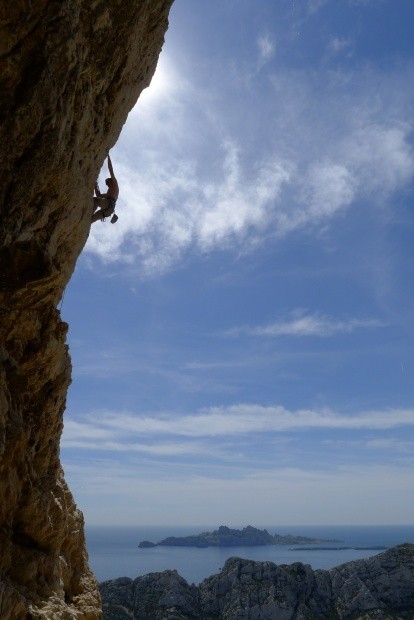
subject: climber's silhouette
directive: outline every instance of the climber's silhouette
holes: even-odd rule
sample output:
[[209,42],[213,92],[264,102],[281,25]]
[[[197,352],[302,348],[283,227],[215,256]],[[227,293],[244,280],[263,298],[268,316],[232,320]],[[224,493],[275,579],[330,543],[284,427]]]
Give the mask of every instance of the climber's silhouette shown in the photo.
[[93,208],[92,223],[98,221],[104,221],[106,217],[112,216],[111,219],[111,223],[115,223],[117,221],[118,217],[114,214],[116,202],[119,194],[119,189],[117,180],[114,174],[112,163],[109,154],[107,156],[109,172],[111,176],[105,182],[108,188],[107,192],[103,194],[101,193],[97,182],[95,184],[95,195],[93,198]]

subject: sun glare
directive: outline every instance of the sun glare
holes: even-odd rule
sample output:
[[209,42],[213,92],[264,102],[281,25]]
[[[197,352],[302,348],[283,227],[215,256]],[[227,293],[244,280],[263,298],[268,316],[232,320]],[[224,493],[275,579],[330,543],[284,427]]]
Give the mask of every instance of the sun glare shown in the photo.
[[152,103],[161,97],[166,95],[166,93],[170,90],[172,85],[171,74],[171,68],[169,64],[165,59],[163,55],[161,55],[154,75],[149,86],[143,91],[140,97],[140,105],[151,102]]

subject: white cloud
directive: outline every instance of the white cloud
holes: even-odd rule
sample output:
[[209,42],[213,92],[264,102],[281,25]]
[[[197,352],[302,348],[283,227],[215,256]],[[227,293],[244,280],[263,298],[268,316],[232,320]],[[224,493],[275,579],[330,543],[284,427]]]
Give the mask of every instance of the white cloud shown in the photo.
[[308,12],[311,16],[312,15],[320,10],[328,1],[329,0],[308,0]]
[[352,43],[350,39],[334,37],[330,39],[328,46],[329,51],[334,54],[337,54],[345,50],[349,49],[352,45]]
[[187,362],[184,367],[189,370],[204,370],[232,368],[242,368],[248,366],[249,362],[245,360],[233,360],[229,361],[207,362]]
[[145,444],[146,443],[108,440],[114,433],[104,432],[105,440],[100,439],[99,434],[87,437],[83,432],[75,433],[69,429],[68,436],[64,438],[63,446],[68,449],[92,450],[110,453],[121,453],[125,454],[138,453],[159,457],[186,456],[196,456],[199,458],[206,454],[210,458],[229,458],[226,454],[215,447],[205,445],[195,442],[160,442]]
[[310,314],[300,310],[293,313],[292,317],[286,320],[280,320],[267,325],[250,327],[248,326],[233,328],[224,333],[229,336],[237,336],[241,334],[256,336],[267,336],[271,337],[284,336],[308,336],[329,337],[339,333],[350,333],[358,329],[371,329],[384,327],[384,323],[375,319],[358,319],[334,320],[322,315],[316,313]]
[[224,179],[218,186],[206,186],[203,191],[207,207],[202,214],[197,232],[201,248],[209,248],[216,245],[220,246],[228,239],[235,236],[244,238],[249,227],[253,227],[257,229],[263,228],[268,224],[271,208],[280,196],[283,184],[289,180],[290,174],[288,164],[276,161],[262,162],[253,178],[242,180],[243,174],[240,164],[238,151],[233,144],[226,143],[226,156],[223,163]]
[[[84,512],[88,523],[112,524],[193,525],[197,523],[226,524],[236,526],[251,523],[267,525],[318,525],[326,523],[329,514],[329,525],[409,523],[414,507],[414,495],[409,492],[414,482],[413,468],[385,465],[373,468],[362,466],[346,467],[339,471],[323,471],[299,467],[276,468],[271,471],[258,468],[239,471],[237,475],[231,470],[219,469],[202,473],[194,472],[191,467],[159,470],[132,462],[120,464],[112,459],[98,461],[94,459],[65,467],[66,477],[74,489],[77,502]],[[100,509],[100,501],[104,502],[105,510]],[[388,490],[384,502],[384,489]],[[188,507],[183,514],[183,505]],[[288,529],[278,533],[289,533]]]
[[344,440],[335,439],[325,440],[321,443],[329,444],[341,447],[342,446],[348,446],[356,449],[363,450],[367,449],[384,451],[383,450],[391,451],[395,454],[399,452],[402,453],[413,454],[414,441],[391,438],[385,438],[380,438]]
[[306,205],[305,216],[307,218],[318,219],[332,216],[336,211],[350,204],[354,198],[355,194],[354,187],[355,182],[349,170],[342,164],[328,162],[326,163],[318,163],[310,166],[307,176],[302,188],[303,201]]
[[[362,193],[368,194],[373,192],[389,194],[413,178],[414,162],[413,151],[408,140],[410,129],[408,125],[390,126],[374,124],[366,124],[357,128],[342,144],[343,155],[359,186]],[[356,118],[355,123],[359,124]]]
[[257,43],[259,50],[259,64],[262,66],[272,58],[274,57],[276,48],[274,40],[267,34],[259,37]]
[[[372,67],[350,74],[343,71],[306,73],[279,70],[268,75],[270,87],[258,102],[256,88],[261,92],[263,84],[232,85],[226,73],[215,75],[207,90],[199,78],[183,77],[169,59],[163,55],[158,69],[160,76],[131,114],[113,158],[121,190],[118,210],[119,220],[116,225],[95,223],[85,250],[107,262],[130,262],[141,274],[148,275],[168,270],[189,251],[200,253],[225,248],[246,252],[271,235],[279,238],[301,228],[319,231],[359,200],[383,204],[393,192],[406,185],[414,177],[414,154],[409,138],[412,127],[411,67],[380,76]],[[269,37],[261,37],[262,57],[269,57],[274,51]],[[345,44],[339,40],[334,44],[337,48]]]
[[131,445],[133,438],[137,437],[137,449],[144,451],[141,440],[143,436],[156,436],[160,446],[162,437],[171,436],[194,438],[223,437],[239,436],[248,434],[275,433],[290,431],[303,431],[309,429],[359,430],[363,429],[382,430],[406,426],[414,426],[414,411],[410,409],[395,409],[361,412],[349,415],[328,410],[306,410],[290,411],[281,406],[266,406],[251,404],[239,404],[226,407],[212,407],[201,410],[194,414],[146,415],[138,415],[122,412],[98,412],[86,415],[82,422],[69,420],[65,421],[65,430],[63,438],[63,445],[76,447],[78,442],[89,444],[92,448],[98,445],[98,440],[104,441],[105,449],[109,450],[111,441],[117,445],[121,440],[127,445]]
[[166,162],[161,170],[158,164],[148,166],[144,174],[123,165],[118,165],[118,176],[123,195],[118,212],[120,218],[116,226],[107,227],[98,222],[93,228],[88,243],[88,250],[108,262],[120,260],[131,261],[133,255],[140,257],[144,271],[148,273],[166,270],[188,247],[194,244],[202,251],[210,250],[216,247],[223,247],[245,241],[250,229],[263,230],[269,223],[272,209],[291,173],[289,163],[276,160],[261,160],[251,172],[246,172],[240,160],[239,152],[233,143],[227,141],[222,144],[223,155],[221,176],[214,183],[199,178],[194,164],[188,161]]

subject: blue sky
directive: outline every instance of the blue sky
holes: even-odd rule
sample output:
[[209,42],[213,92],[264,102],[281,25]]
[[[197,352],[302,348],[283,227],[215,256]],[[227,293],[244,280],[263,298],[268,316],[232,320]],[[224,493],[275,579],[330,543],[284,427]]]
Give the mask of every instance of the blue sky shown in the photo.
[[62,460],[68,482],[88,524],[184,525],[211,524],[411,524],[414,507],[414,441],[413,192],[414,6],[411,0],[175,0],[170,17],[170,26],[154,79],[133,110],[111,155],[121,189],[117,225],[96,223],[64,297],[61,316],[70,324],[69,341],[74,368],[62,443]]

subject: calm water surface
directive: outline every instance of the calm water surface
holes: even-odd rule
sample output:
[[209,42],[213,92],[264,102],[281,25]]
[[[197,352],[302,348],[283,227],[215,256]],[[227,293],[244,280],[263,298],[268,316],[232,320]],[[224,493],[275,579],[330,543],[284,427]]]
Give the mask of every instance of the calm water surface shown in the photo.
[[[217,529],[218,526],[171,527],[120,527],[88,526],[86,530],[87,543],[91,567],[99,581],[125,576],[133,578],[151,572],[175,569],[190,583],[198,583],[221,569],[228,558],[235,556],[258,561],[271,561],[277,564],[290,564],[294,562],[302,562],[310,565],[315,569],[327,569],[346,562],[375,555],[378,551],[354,550],[324,551],[312,549],[305,551],[292,551],[292,546],[237,547],[227,548],[203,548],[158,547],[147,549],[139,549],[138,544],[143,540],[157,542],[168,536],[184,536]],[[384,546],[388,547],[405,542],[414,543],[414,525],[409,526],[301,526],[257,526],[261,528],[266,527],[271,534],[290,534],[341,540],[340,546]]]

